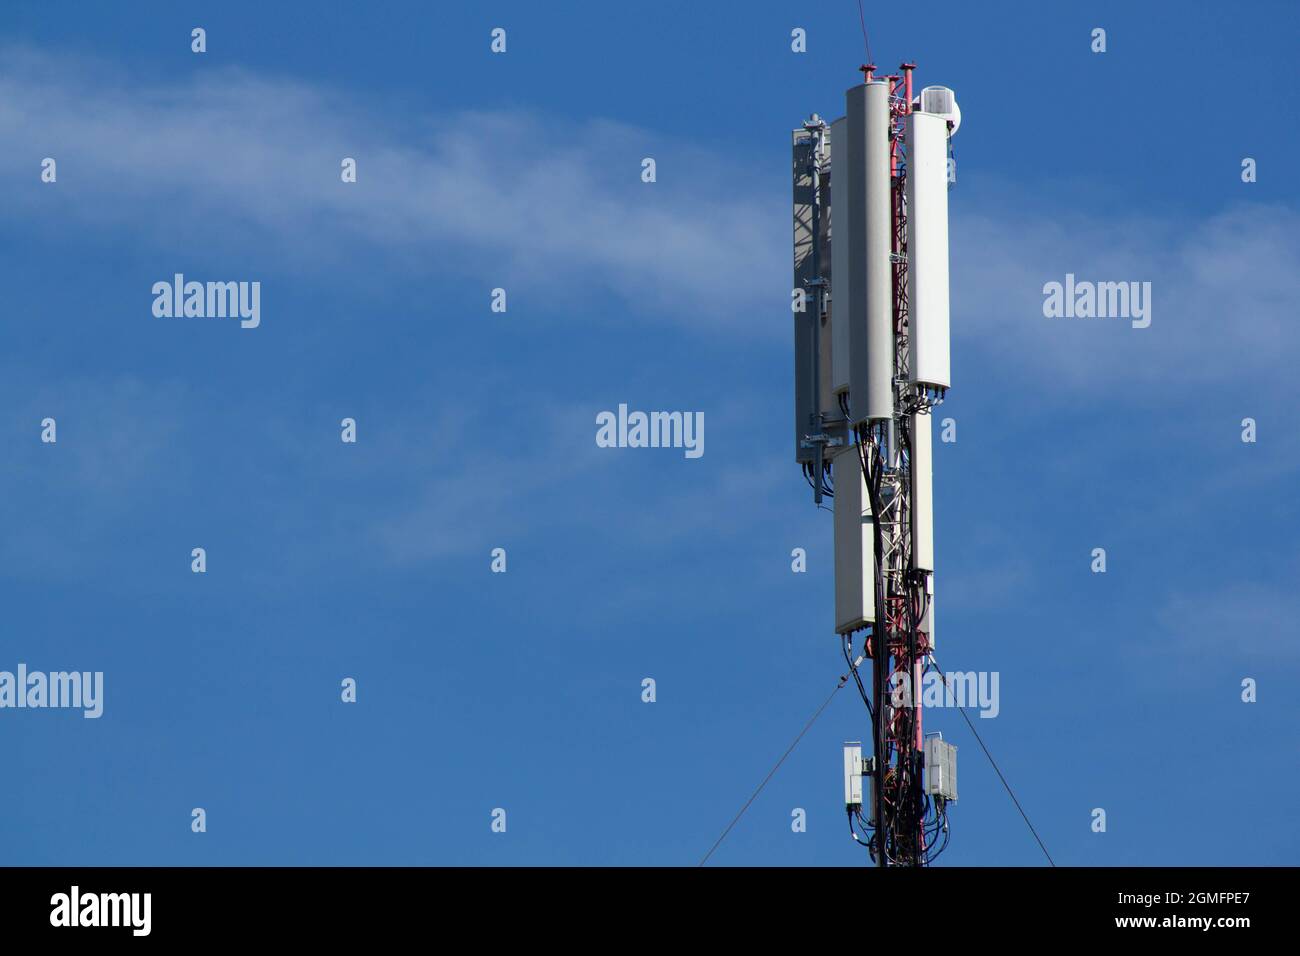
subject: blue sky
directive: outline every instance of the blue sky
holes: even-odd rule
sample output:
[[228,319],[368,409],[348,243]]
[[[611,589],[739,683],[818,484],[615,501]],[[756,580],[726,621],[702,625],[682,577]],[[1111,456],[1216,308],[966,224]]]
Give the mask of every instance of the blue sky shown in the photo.
[[[54,710],[0,710],[0,862],[24,864],[695,864],[843,672],[832,624],[831,529],[790,458],[789,130],[812,110],[834,118],[863,58],[856,3],[595,4],[385,4],[299,12],[263,4],[7,5],[0,14],[0,239],[8,301],[0,331],[0,669],[104,671],[104,717]],[[1293,417],[1300,240],[1292,4],[928,4],[902,16],[867,3],[872,50],[882,67],[914,58],[921,83],[952,86],[963,110],[951,211],[955,444],[936,444],[938,651],[945,669],[999,671],[1002,712],[979,727],[1059,864],[1295,864],[1300,841],[1286,811],[1296,786],[1299,443]],[[864,712],[843,690],[714,856],[714,864],[857,864],[865,855],[844,832],[840,743],[867,736]],[[1039,865],[1042,856],[958,715],[946,710],[926,719],[959,747],[961,791],[944,864]],[[1153,282],[1152,327],[1044,319],[1041,286],[1065,275]],[[153,317],[151,285],[174,275],[262,282],[262,326]],[[595,414],[618,407],[704,411],[706,454],[595,447]],[[358,159],[358,183],[339,182],[341,157]],[[1092,548],[1107,548],[1108,573],[1089,573]],[[190,53],[192,27],[207,28],[208,53]],[[357,419],[358,443],[339,442],[341,418]],[[790,573],[793,547],[808,550],[809,573]],[[207,549],[208,573],[190,573],[191,548]],[[487,50],[496,26],[509,31],[506,55]],[[342,678],[358,680],[358,703],[339,702]],[[58,444],[39,442],[44,417],[57,418]],[[1258,160],[1258,183],[1241,183],[1242,157]],[[808,53],[790,52],[792,28],[808,30]],[[1258,703],[1240,702],[1242,678],[1258,680]],[[640,182],[642,157],[656,157],[658,182]],[[494,547],[507,548],[508,573],[488,569]],[[45,156],[58,160],[58,183],[39,181]],[[208,832],[190,832],[191,808],[207,810]],[[508,312],[488,310],[496,286],[508,289]],[[1258,420],[1258,442],[1239,440],[1245,416]],[[1107,29],[1107,53],[1088,50],[1096,26]],[[808,832],[791,832],[791,809],[807,810]],[[641,703],[642,678],[657,680],[658,701]],[[507,809],[507,833],[490,832],[495,807]],[[1107,833],[1090,831],[1094,807],[1107,810]]]

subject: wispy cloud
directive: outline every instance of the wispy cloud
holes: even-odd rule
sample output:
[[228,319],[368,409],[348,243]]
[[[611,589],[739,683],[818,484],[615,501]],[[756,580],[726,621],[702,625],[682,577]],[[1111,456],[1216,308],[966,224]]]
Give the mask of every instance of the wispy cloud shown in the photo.
[[[151,385],[129,376],[63,377],[46,381],[25,370],[8,368],[0,388],[0,405],[9,411],[3,418],[9,438],[4,462],[0,464],[0,521],[7,531],[0,542],[0,568],[7,574],[37,577],[85,573],[80,564],[86,550],[132,534],[140,508],[148,509],[164,475],[184,480],[170,451],[184,431],[178,409],[188,401],[188,388],[172,381]],[[53,420],[54,443],[42,441],[45,420]]]
[[[270,238],[280,257],[322,267],[361,243],[414,270],[439,269],[485,282],[532,284],[578,298],[611,292],[625,307],[700,328],[744,328],[748,337],[785,342],[789,276],[787,183],[763,178],[743,158],[604,118],[573,124],[526,112],[407,116],[347,91],[222,67],[170,85],[140,82],[115,67],[73,55],[0,48],[0,182],[7,208],[64,229],[66,215],[162,248],[184,236],[187,247]],[[1287,205],[1241,205],[1191,223],[1185,217],[1041,209],[1022,185],[1007,183],[997,208],[973,208],[954,193],[952,233],[954,336],[967,352],[954,363],[957,375],[987,357],[1008,365],[1020,381],[1090,388],[1102,381],[1146,388],[1244,375],[1267,376],[1300,360],[1300,337],[1289,311],[1300,296],[1300,215]],[[1068,272],[1086,279],[1151,281],[1155,313],[1151,329],[1136,330],[1121,321],[1052,320],[1042,317],[1042,285]],[[74,200],[58,206],[37,184],[38,161],[49,154],[60,162],[59,191]],[[359,180],[347,186],[338,177],[343,156],[358,160]],[[642,184],[639,163],[647,155],[657,159],[659,182]]]
[[[1118,218],[1081,211],[1047,215],[1023,208],[1028,197],[1010,194],[1004,210],[967,212],[956,202],[952,229],[953,331],[958,353],[954,375],[988,362],[1023,382],[1103,396],[1105,387],[1154,390],[1244,378],[1273,379],[1300,360],[1300,330],[1294,320],[1294,304],[1300,300],[1300,214],[1285,205],[1242,204],[1195,222],[1135,214]],[[1062,281],[1068,271],[1081,280],[1152,282],[1153,316],[1150,328],[1136,329],[1125,319],[1048,319],[1042,314],[1044,282]]]
[[1294,662],[1300,655],[1300,641],[1297,637],[1296,623],[1300,618],[1300,597],[1290,587],[1256,581],[1231,581],[1216,587],[1170,595],[1161,608],[1158,619],[1165,642],[1156,644],[1157,649],[1168,650],[1187,661],[1206,654],[1231,654],[1245,660]]
[[376,503],[368,532],[382,554],[399,565],[479,552],[483,554],[507,538],[515,542],[572,522],[581,513],[581,495],[564,495],[564,487],[573,490],[593,480],[608,459],[595,454],[593,418],[585,408],[549,406],[540,400],[533,405],[533,423],[526,434],[518,434],[465,454],[453,455],[447,464],[445,449],[473,449],[469,420],[464,416],[445,416],[428,437],[397,430],[378,436],[378,457],[390,470],[395,463],[421,477],[395,490],[390,500]]
[[[439,267],[484,280],[560,285],[576,296],[609,291],[629,305],[657,307],[686,323],[751,319],[761,301],[781,302],[787,253],[773,238],[788,233],[783,204],[766,200],[743,165],[728,165],[700,148],[605,119],[566,124],[525,112],[407,117],[344,92],[227,68],[169,86],[139,84],[110,65],[10,47],[0,51],[0,135],[7,143],[0,160],[6,207],[34,217],[71,217],[111,228],[118,242],[124,229],[137,241],[165,244],[184,234],[188,243],[244,241],[250,231],[280,241],[282,250],[328,258],[350,242],[363,242],[426,270]],[[54,206],[38,184],[39,161],[47,155],[59,161],[59,190],[75,201]],[[341,158],[357,159],[358,183],[340,182]],[[641,183],[641,159],[656,158],[659,182]]]

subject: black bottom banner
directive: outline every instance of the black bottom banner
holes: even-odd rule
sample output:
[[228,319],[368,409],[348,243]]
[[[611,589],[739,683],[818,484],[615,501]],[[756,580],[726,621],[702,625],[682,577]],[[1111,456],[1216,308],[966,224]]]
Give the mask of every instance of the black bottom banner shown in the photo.
[[849,946],[875,938],[874,925],[891,938],[913,923],[921,944],[1050,939],[1064,941],[1093,936],[1186,942],[1195,937],[1226,944],[1257,931],[1285,932],[1296,916],[1290,907],[1295,869],[963,869],[895,870],[855,869],[650,869],[0,868],[0,919],[7,941],[35,936],[95,945],[112,940],[213,943],[285,939],[331,943],[401,941],[419,933],[473,933],[484,941],[556,939],[605,943],[634,937],[680,939],[718,932],[734,942],[793,934],[809,941],[841,934]]

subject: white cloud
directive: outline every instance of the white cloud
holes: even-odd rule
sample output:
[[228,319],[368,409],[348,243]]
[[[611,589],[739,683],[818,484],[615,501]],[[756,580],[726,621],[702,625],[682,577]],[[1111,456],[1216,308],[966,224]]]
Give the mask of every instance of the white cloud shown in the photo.
[[[476,113],[404,119],[374,104],[331,90],[235,70],[219,70],[170,86],[137,84],[103,64],[10,48],[0,51],[0,134],[7,146],[0,158],[7,207],[64,229],[63,215],[102,226],[115,243],[126,229],[135,239],[163,246],[184,237],[187,250],[262,233],[294,255],[331,261],[353,241],[369,244],[426,272],[435,267],[484,282],[562,285],[577,299],[609,290],[631,307],[654,306],[687,324],[741,318],[752,327],[754,310],[767,300],[778,317],[784,302],[786,252],[772,237],[788,233],[784,206],[745,186],[749,174],[693,146],[657,139],[648,132],[603,120],[564,124],[528,113]],[[59,190],[74,201],[59,207],[36,187],[40,160],[49,155],[59,161]],[[358,183],[340,182],[340,161],[347,155],[358,160]],[[643,156],[658,159],[658,183],[639,181]],[[784,323],[766,323],[785,335]]]
[[[103,63],[11,47],[0,50],[0,187],[11,215],[27,214],[60,236],[68,216],[103,228],[105,241],[120,242],[125,234],[167,250],[183,239],[185,251],[271,238],[279,261],[327,271],[358,244],[407,269],[466,277],[480,283],[543,287],[591,308],[592,293],[612,292],[629,312],[651,311],[695,328],[737,328],[772,347],[788,341],[789,233],[786,183],[750,171],[768,167],[606,119],[566,124],[526,112],[409,117],[350,93],[232,69],[211,70],[171,85],[140,82]],[[1087,390],[1103,384],[1150,389],[1183,382],[1274,375],[1300,359],[1300,336],[1289,313],[1300,296],[1300,215],[1288,206],[1243,205],[1197,221],[1171,215],[1100,216],[1082,202],[1075,213],[1043,210],[1023,185],[1008,182],[997,208],[973,208],[953,193],[952,254],[956,385],[978,363],[990,362],[1015,383]],[[1042,285],[1067,273],[1096,280],[1153,282],[1154,316],[1151,329],[1133,329],[1122,320],[1050,320],[1042,317]],[[36,185],[39,160],[49,154],[60,161],[60,206]],[[359,182],[341,184],[338,165],[345,155],[359,162]],[[640,160],[657,158],[659,182],[640,183]],[[776,130],[772,150],[783,150],[786,139]]]
[[[987,362],[1018,383],[1036,385],[1035,404],[1062,389],[1105,397],[1106,389],[1167,389],[1245,378],[1278,379],[1300,359],[1300,332],[1294,320],[1294,303],[1300,300],[1300,216],[1291,207],[1243,204],[1190,224],[1170,218],[1132,216],[1116,219],[1083,211],[1062,217],[1035,215],[1025,197],[1009,193],[1007,206],[996,214],[966,211],[955,201],[952,230],[954,378]],[[1062,281],[1068,271],[1080,280],[1152,282],[1152,326],[1139,330],[1123,319],[1048,319],[1042,313],[1044,282]]]

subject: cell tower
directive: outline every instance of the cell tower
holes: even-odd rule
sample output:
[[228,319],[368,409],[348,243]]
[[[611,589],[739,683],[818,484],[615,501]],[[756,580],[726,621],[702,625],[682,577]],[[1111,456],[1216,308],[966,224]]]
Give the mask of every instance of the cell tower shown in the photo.
[[[861,68],[865,79],[845,93],[845,116],[828,125],[814,113],[793,135],[795,395],[795,450],[817,503],[834,498],[835,629],[872,722],[870,757],[857,742],[845,745],[845,800],[851,833],[880,866],[919,866],[931,862],[948,843],[948,805],[956,800],[955,749],[937,736],[923,736],[921,678],[935,646],[931,410],[942,402],[949,387],[948,191],[951,137],[961,124],[953,90],[935,85],[913,93],[913,63],[902,63],[897,74],[878,77],[872,64]],[[865,686],[857,666],[871,660],[870,689]]]

